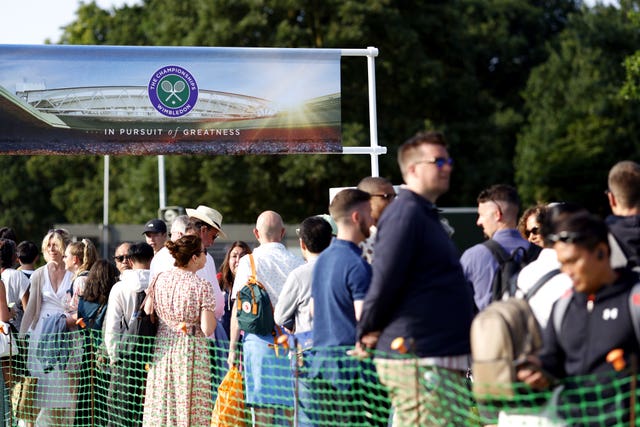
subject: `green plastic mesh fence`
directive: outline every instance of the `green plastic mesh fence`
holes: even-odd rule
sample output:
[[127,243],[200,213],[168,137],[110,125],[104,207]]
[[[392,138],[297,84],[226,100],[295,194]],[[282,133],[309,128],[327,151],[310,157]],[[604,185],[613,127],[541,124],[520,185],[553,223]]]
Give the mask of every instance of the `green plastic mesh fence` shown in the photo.
[[[21,353],[3,362],[4,394],[0,408],[7,425],[18,425],[18,420],[53,426],[335,426],[387,426],[392,417],[396,426],[432,425],[437,426],[481,426],[499,423],[503,426],[603,426],[633,425],[637,411],[635,394],[637,378],[628,371],[565,379],[546,392],[534,392],[522,384],[509,388],[508,397],[493,395],[477,396],[473,394],[470,380],[460,373],[426,366],[408,356],[392,360],[379,358],[358,360],[346,353],[351,348],[305,349],[272,345],[269,356],[232,372],[227,367],[228,344],[186,335],[170,338],[114,337],[105,344],[99,331],[81,330],[43,337],[39,342],[13,340]],[[245,343],[243,359],[252,358],[250,343]]]

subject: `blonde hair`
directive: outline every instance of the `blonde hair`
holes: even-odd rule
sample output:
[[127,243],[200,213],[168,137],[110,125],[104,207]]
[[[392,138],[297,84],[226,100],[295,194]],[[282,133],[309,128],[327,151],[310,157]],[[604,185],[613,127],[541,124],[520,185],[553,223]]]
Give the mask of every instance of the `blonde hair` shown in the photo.
[[96,261],[98,258],[98,254],[94,244],[90,240],[85,238],[78,242],[73,242],[68,245],[70,254],[79,258],[81,262],[76,275],[81,272],[88,271]]
[[47,249],[52,240],[61,253],[64,253],[66,247],[71,241],[69,232],[64,229],[50,229],[43,239],[41,248],[44,258],[47,263],[53,261],[49,257]]

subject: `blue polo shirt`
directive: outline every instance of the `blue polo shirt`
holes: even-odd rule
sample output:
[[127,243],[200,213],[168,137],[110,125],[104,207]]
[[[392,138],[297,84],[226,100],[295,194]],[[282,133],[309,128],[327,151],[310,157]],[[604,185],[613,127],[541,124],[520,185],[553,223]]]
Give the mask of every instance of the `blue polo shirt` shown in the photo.
[[313,305],[313,344],[314,348],[310,373],[311,378],[320,376],[333,384],[335,388],[346,389],[351,388],[350,380],[362,374],[361,362],[345,354],[346,347],[352,349],[356,342],[356,323],[354,301],[364,299],[370,284],[372,273],[370,265],[362,258],[362,250],[352,242],[338,239],[334,239],[330,246],[321,253],[316,262],[313,274],[312,289]]
[[355,345],[356,340],[356,318],[353,304],[355,300],[364,300],[371,281],[371,267],[361,256],[362,250],[352,242],[338,239],[334,239],[330,246],[322,252],[318,258],[313,272],[312,295],[314,302],[313,341],[315,347]]

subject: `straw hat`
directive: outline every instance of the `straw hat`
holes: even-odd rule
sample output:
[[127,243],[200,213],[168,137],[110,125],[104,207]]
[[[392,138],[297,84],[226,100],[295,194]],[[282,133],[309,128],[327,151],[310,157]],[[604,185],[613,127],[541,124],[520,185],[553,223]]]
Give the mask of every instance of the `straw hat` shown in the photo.
[[226,237],[226,235],[222,229],[221,225],[223,217],[218,211],[209,207],[202,205],[200,205],[195,209],[186,208],[186,214],[191,218],[195,218],[200,220],[213,227],[219,231],[222,237]]

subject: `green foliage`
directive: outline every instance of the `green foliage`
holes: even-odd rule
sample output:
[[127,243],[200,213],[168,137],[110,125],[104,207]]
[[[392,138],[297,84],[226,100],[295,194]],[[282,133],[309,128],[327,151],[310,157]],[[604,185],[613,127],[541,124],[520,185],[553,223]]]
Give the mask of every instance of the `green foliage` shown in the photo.
[[49,197],[50,193],[60,180],[39,180],[27,170],[28,156],[0,156],[0,168],[3,172],[0,176],[0,208],[0,223],[11,227],[15,230],[19,240],[33,240],[38,246],[44,234],[62,213],[50,203]]
[[[67,26],[60,43],[79,44],[351,48],[378,47],[381,55],[376,59],[376,82],[379,144],[388,148],[388,154],[380,158],[380,175],[402,183],[395,159],[397,146],[417,131],[429,126],[446,132],[456,164],[451,191],[439,202],[443,205],[473,205],[479,190],[495,182],[513,182],[516,138],[527,118],[521,94],[532,68],[544,62],[548,54],[546,47],[565,26],[569,15],[578,11],[579,0],[463,0],[416,2],[397,0],[192,0],[188,1],[144,0],[137,6],[101,10],[94,2],[79,4],[76,21]],[[252,221],[263,209],[278,209],[288,223],[327,210],[329,187],[353,185],[370,173],[370,156],[312,155],[283,156],[166,156],[167,203],[193,207],[201,203],[216,207],[225,215],[225,222]],[[33,179],[43,181],[41,197],[47,198],[55,221],[99,222],[101,215],[102,158],[69,158],[41,160],[32,169]],[[156,157],[111,157],[110,218],[115,223],[140,223],[154,215],[158,206]],[[347,146],[369,145],[367,76],[364,58],[344,58],[341,63],[343,144]]]
[[[624,59],[624,65],[626,73],[626,77],[625,82],[620,92],[625,99],[632,100],[640,100],[640,50],[637,50],[636,52]],[[640,13],[637,8],[628,11],[628,17],[633,25],[637,28],[640,28]]]
[[599,6],[593,10],[573,16],[568,27],[561,35],[557,44],[550,47],[551,53],[547,62],[533,70],[523,95],[529,108],[528,124],[519,135],[516,160],[516,179],[524,202],[567,200],[578,202],[595,211],[604,212],[606,199],[599,197],[605,187],[608,170],[617,160],[638,158],[639,103],[635,102],[624,102],[618,95],[624,76],[622,61],[637,46],[640,39],[637,29],[628,19],[625,10]]

